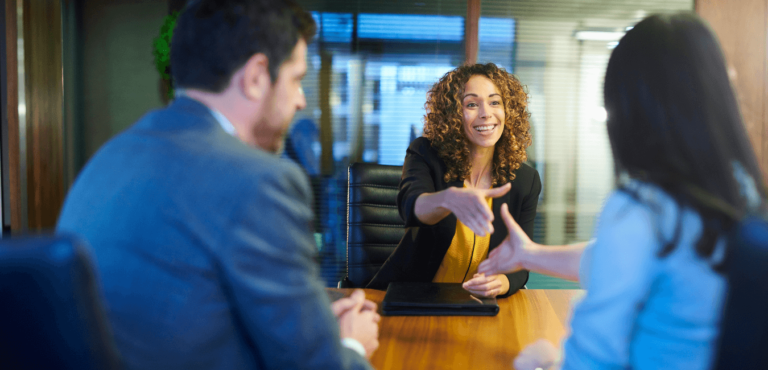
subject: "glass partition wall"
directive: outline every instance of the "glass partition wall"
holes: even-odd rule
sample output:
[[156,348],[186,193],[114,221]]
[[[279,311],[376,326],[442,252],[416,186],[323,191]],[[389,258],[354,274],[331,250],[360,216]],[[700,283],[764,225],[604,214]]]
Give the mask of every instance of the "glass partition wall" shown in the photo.
[[[464,62],[464,42],[467,0],[433,0],[417,2],[369,0],[347,1],[299,1],[311,11],[318,24],[318,34],[308,51],[308,73],[304,83],[308,107],[297,114],[284,154],[300,163],[312,180],[315,194],[316,238],[320,252],[322,275],[327,285],[334,286],[345,274],[347,165],[359,161],[402,166],[406,148],[412,139],[421,136],[426,92],[444,73]],[[543,184],[534,235],[536,241],[551,244],[567,243],[589,239],[603,201],[614,186],[612,158],[605,128],[606,113],[602,101],[602,81],[610,52],[627,29],[648,14],[693,10],[693,0],[643,1],[619,0],[482,0],[478,37],[478,63],[493,62],[515,74],[528,89],[534,143],[528,150],[530,164],[539,171]],[[560,281],[534,275],[529,284],[535,287],[574,287]]]

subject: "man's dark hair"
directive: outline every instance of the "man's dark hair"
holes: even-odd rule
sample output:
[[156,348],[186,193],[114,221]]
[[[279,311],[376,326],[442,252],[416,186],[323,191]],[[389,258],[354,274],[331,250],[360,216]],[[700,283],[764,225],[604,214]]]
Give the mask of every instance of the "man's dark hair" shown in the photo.
[[242,67],[249,58],[258,53],[263,53],[269,60],[268,68],[272,83],[276,82],[281,64],[291,55],[300,38],[309,42],[315,34],[316,26],[312,16],[291,0],[191,0],[178,18],[171,45],[171,73],[177,87],[199,89],[212,92],[220,92],[224,90],[235,71]]

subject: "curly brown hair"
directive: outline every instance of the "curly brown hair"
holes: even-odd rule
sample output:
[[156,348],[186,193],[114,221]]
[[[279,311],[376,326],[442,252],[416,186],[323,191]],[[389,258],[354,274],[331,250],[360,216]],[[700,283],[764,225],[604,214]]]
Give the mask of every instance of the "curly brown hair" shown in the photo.
[[471,171],[469,141],[463,131],[463,101],[462,97],[466,83],[472,76],[479,75],[484,76],[491,80],[500,91],[504,107],[505,116],[504,129],[500,138],[495,147],[493,161],[492,185],[496,186],[514,180],[516,171],[527,158],[526,149],[532,142],[527,104],[528,97],[522,85],[516,77],[492,63],[461,66],[447,73],[429,90],[425,106],[426,110],[423,136],[429,139],[441,158],[445,161],[447,168],[444,180],[448,182],[467,179]]

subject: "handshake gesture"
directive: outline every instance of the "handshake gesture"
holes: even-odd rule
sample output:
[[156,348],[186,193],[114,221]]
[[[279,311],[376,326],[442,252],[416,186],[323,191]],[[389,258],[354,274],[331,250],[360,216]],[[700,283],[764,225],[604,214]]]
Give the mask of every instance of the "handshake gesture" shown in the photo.
[[[469,228],[478,236],[483,237],[491,234],[495,231],[493,227],[494,215],[488,204],[488,198],[498,198],[510,191],[512,184],[508,183],[501,187],[489,189],[465,188],[451,187],[440,192],[420,195],[415,204],[415,213],[420,221],[432,226],[453,212],[458,220]],[[488,259],[480,264],[477,274],[471,280],[464,282],[464,288],[476,295],[491,297],[506,293],[509,289],[509,280],[502,274],[509,273],[522,269],[522,250],[533,244],[526,234],[513,219],[506,204],[502,204],[501,209],[501,215],[509,231],[508,237],[490,253]]]
[[[487,198],[497,198],[506,194],[512,188],[510,183],[503,186],[491,189],[459,188],[452,187],[447,190],[441,206],[455,215],[457,219],[469,228],[477,235],[481,237],[495,233],[493,227],[494,215],[488,204]],[[472,278],[464,283],[463,287],[471,293],[478,296],[491,297],[506,293],[509,289],[509,281],[507,277],[495,271],[491,272],[478,271]],[[508,219],[504,220],[510,230],[509,220],[519,229],[512,218],[505,203],[502,207]]]
[[497,198],[506,194],[511,188],[511,184],[508,183],[503,186],[496,188],[488,189],[466,188],[451,187],[446,190],[445,198],[442,203],[442,207],[454,214],[461,222],[469,228],[477,235],[481,237],[488,235],[493,234],[494,230],[492,223],[494,219],[493,213],[488,205],[487,198]]
[[[442,207],[453,213],[459,220],[473,231],[477,236],[483,236],[494,233],[492,224],[494,217],[492,210],[488,207],[487,198],[497,198],[507,193],[512,188],[510,183],[500,187],[491,189],[457,188],[453,187],[446,190],[445,198],[442,202]],[[478,269],[478,276],[492,276],[498,274],[510,273],[522,269],[523,255],[526,250],[533,248],[533,243],[527,235],[511,216],[507,204],[502,204],[501,209],[501,215],[509,233],[505,240],[489,254],[488,259],[481,263]]]
[[523,265],[526,253],[531,250],[534,246],[533,242],[511,216],[506,203],[501,206],[501,215],[508,230],[508,236],[499,246],[489,253],[488,258],[479,265],[478,269],[478,273],[483,274],[490,274],[509,273],[524,269]]

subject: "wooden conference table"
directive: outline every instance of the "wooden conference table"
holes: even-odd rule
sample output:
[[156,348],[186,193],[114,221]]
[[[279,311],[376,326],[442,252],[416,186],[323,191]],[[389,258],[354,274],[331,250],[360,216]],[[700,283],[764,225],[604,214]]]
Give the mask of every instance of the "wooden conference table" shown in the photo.
[[[382,316],[379,334],[380,346],[371,359],[372,365],[378,370],[391,369],[512,369],[512,361],[521,349],[541,338],[548,339],[557,346],[566,333],[572,300],[584,291],[578,290],[522,290],[512,296],[499,300],[500,313],[493,317],[471,316]],[[380,305],[384,295],[383,291],[365,289],[366,297]],[[353,289],[332,289],[350,294]]]

